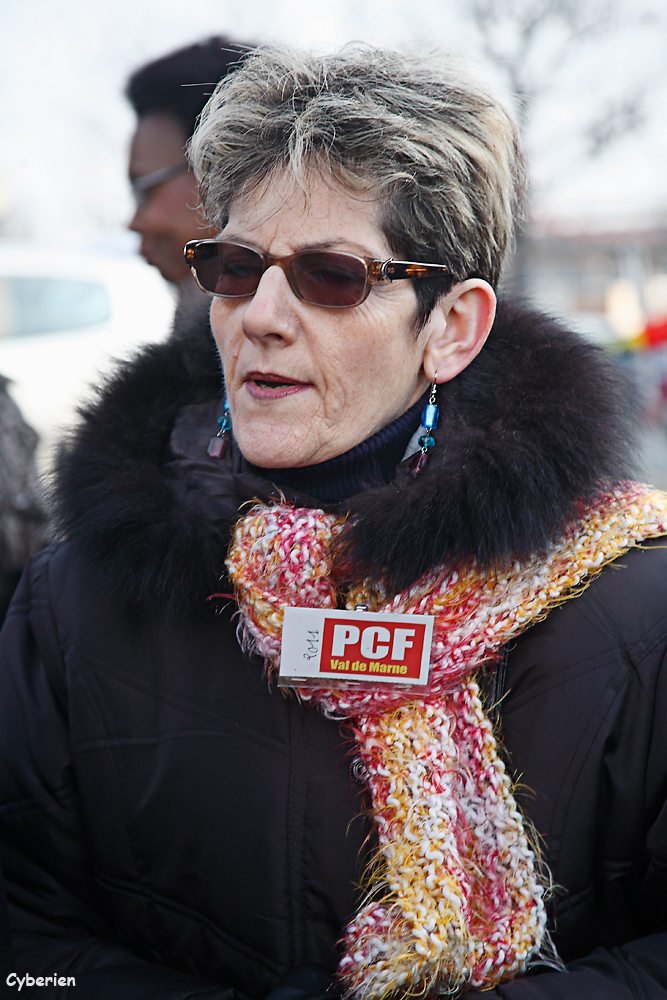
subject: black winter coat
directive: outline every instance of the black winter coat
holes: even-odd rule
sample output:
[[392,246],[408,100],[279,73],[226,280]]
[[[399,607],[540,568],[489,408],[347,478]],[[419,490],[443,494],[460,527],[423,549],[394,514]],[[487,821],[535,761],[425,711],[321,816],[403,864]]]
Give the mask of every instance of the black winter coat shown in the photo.
[[[275,487],[249,473],[237,451],[220,462],[205,455],[220,404],[216,357],[195,318],[179,339],[150,350],[113,380],[61,463],[59,502],[71,540],[36,557],[21,583],[0,642],[0,813],[3,853],[19,968],[33,975],[75,975],[76,987],[38,987],[33,995],[91,1000],[317,996],[335,968],[340,931],[358,906],[358,884],[373,834],[364,815],[365,791],[348,734],[313,710],[269,687],[259,661],[243,659],[236,640],[233,601],[206,602],[207,595],[228,588],[219,582],[230,529],[242,501],[275,495]],[[517,1000],[667,998],[667,613],[667,551],[655,541],[615,561],[584,592],[525,633],[507,655],[505,675],[488,678],[490,702],[502,694],[503,743],[521,787],[521,804],[540,834],[554,882],[549,928],[568,971],[538,967],[528,976],[483,995]],[[351,499],[350,566],[373,567],[398,586],[430,565],[473,552],[490,565],[502,554],[528,552],[554,537],[584,498],[622,469],[622,390],[603,357],[547,320],[505,309],[481,357],[441,393],[441,422],[429,472],[414,482],[400,466],[393,484]],[[291,971],[300,978],[292,993],[283,978]]]

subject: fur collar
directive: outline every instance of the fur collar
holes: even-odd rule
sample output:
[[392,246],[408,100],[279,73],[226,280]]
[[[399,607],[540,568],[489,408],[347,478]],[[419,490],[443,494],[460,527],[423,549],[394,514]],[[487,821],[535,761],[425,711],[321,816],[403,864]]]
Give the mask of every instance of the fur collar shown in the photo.
[[[503,304],[486,347],[462,374],[439,389],[440,421],[426,471],[413,480],[409,461],[401,464],[391,485],[359,493],[346,504],[352,513],[338,562],[340,577],[383,579],[393,591],[403,589],[435,563],[458,563],[472,556],[488,567],[509,554],[519,558],[543,549],[602,487],[629,474],[631,406],[623,377],[604,353],[549,318],[525,308]],[[206,458],[206,443],[215,430],[215,406],[220,397],[221,373],[205,310],[199,307],[178,318],[173,338],[122,364],[99,391],[99,399],[82,410],[80,427],[60,451],[55,490],[60,526],[106,587],[134,611],[172,616],[194,613],[219,586],[232,523],[241,502],[277,495],[274,486],[246,472],[238,454],[221,461]],[[200,421],[196,446],[174,450],[173,431],[186,407]],[[283,491],[293,503],[317,506],[307,498]]]

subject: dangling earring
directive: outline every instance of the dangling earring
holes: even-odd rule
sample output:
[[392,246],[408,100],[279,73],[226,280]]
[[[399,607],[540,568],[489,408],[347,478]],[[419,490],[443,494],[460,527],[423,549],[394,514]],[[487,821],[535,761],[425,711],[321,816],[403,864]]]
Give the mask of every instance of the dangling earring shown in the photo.
[[418,440],[421,450],[414,463],[411,471],[413,478],[421,473],[427,463],[427,453],[435,444],[435,440],[431,433],[437,428],[440,407],[436,404],[437,374],[436,370],[428,402],[422,412],[421,425],[425,432]]
[[227,395],[225,395],[224,410],[223,415],[218,420],[219,429],[217,435],[211,438],[208,443],[207,452],[208,455],[216,458],[224,456],[228,448],[231,438],[232,422],[229,407],[229,403]]

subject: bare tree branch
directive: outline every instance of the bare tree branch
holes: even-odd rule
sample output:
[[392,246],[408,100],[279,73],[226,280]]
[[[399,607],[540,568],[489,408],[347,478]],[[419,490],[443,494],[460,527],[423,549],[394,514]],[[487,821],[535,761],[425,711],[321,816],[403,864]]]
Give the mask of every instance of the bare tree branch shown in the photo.
[[598,157],[622,137],[638,130],[646,122],[645,107],[645,93],[643,89],[609,102],[587,129],[587,151],[591,157]]
[[[529,132],[541,108],[554,109],[549,100],[558,84],[563,86],[578,121],[575,135],[570,122],[570,141],[560,133],[563,129],[562,117],[555,121],[546,144],[551,159],[562,159],[562,152],[569,161],[568,170],[580,168],[586,160],[602,155],[624,136],[639,129],[645,123],[647,99],[654,81],[649,80],[650,69],[641,74],[644,79],[621,92],[612,73],[607,76],[611,86],[605,88],[601,76],[599,91],[594,87],[581,94],[582,100],[573,102],[571,81],[564,70],[589,56],[592,40],[611,43],[621,24],[621,0],[463,0],[462,11],[475,29],[483,55],[502,75],[516,103],[517,117],[524,133]],[[530,252],[525,230],[519,228],[516,235],[514,259],[514,279],[519,288],[527,288],[530,268]],[[651,15],[636,9],[632,14],[634,27],[650,28]],[[562,176],[562,165],[554,176]]]
[[[535,100],[549,86],[553,72],[567,59],[572,56],[573,49],[580,49],[591,37],[610,33],[614,26],[618,9],[618,0],[469,0],[466,8],[469,19],[477,31],[484,56],[505,75],[510,90],[525,104]],[[539,70],[535,69],[533,57],[540,37],[560,27],[561,41],[549,58],[543,61]]]
[[[523,131],[527,130],[541,98],[553,89],[555,80],[564,66],[570,64],[585,51],[592,38],[611,39],[620,24],[620,0],[468,0],[464,10],[478,35],[484,57],[504,75],[507,86],[517,103],[517,112]],[[590,157],[600,156],[620,138],[640,128],[646,120],[644,105],[653,82],[647,78],[627,93],[611,97],[601,94],[599,110],[589,122],[579,127],[585,153]],[[637,11],[632,19],[647,28],[656,23],[656,13]]]

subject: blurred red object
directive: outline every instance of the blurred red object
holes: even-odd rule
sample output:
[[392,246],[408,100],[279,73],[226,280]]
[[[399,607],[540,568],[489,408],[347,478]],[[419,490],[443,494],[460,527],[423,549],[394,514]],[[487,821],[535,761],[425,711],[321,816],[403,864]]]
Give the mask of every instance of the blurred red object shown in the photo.
[[660,318],[647,322],[644,334],[645,340],[648,347],[654,347],[667,342],[667,317]]

